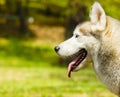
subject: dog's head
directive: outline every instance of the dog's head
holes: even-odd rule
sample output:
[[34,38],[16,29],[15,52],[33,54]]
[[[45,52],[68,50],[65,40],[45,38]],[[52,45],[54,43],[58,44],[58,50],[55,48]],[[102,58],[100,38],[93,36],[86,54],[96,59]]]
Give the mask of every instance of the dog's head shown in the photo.
[[68,75],[70,78],[71,71],[76,71],[80,69],[82,67],[83,67],[86,62],[93,59],[93,55],[94,57],[95,55],[99,49],[100,43],[101,32],[105,32],[104,31],[106,28],[106,16],[104,11],[100,4],[97,2],[95,2],[92,7],[90,13],[90,21],[88,21],[78,25],[75,29],[73,33],[73,36],[69,39],[61,43],[57,46],[56,45],[55,50],[60,56],[64,57],[69,56],[73,56],[75,57],[71,63],[69,64],[68,69]]

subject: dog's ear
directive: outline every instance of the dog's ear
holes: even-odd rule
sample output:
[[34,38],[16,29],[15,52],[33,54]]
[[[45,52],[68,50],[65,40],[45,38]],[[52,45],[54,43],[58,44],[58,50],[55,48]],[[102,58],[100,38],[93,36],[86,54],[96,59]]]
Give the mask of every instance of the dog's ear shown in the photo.
[[101,31],[105,29],[106,23],[106,16],[104,10],[101,5],[97,2],[95,2],[92,7],[90,11],[90,20],[92,25],[91,26],[92,31]]

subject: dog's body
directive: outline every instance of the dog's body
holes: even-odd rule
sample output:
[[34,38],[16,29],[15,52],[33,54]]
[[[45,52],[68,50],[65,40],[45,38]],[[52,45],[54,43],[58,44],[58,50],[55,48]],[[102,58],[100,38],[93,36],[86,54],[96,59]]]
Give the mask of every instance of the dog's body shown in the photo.
[[[105,13],[103,9],[99,3],[95,2],[92,7],[90,14],[90,21],[88,21],[82,24],[78,25],[74,31],[73,36],[73,37],[63,42],[58,46],[55,49],[57,53],[61,56],[70,56],[79,52],[80,51],[79,57],[78,57],[72,61],[69,65],[68,70],[68,74],[70,77],[70,72],[72,71],[76,71],[78,70],[86,64],[86,62],[91,61],[93,62],[94,69],[99,79],[105,84],[108,89],[119,96],[120,96],[120,22],[117,20],[105,15]],[[81,49],[85,49],[83,50],[81,52]]]

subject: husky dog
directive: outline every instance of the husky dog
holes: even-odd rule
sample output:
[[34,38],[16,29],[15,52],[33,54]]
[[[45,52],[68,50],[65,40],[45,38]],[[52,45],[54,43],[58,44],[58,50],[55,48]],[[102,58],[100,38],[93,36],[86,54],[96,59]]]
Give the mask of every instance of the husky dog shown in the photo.
[[68,77],[72,76],[71,75],[71,71],[77,71],[81,69],[86,63],[92,61],[95,73],[101,81],[109,90],[119,96],[120,96],[120,22],[117,20],[111,17],[106,15],[103,8],[102,7],[98,2],[95,2],[91,8],[89,18],[90,16],[90,21],[87,21],[81,24],[77,25],[73,33],[73,36],[69,39],[63,42],[57,46],[56,45],[55,50],[61,57],[73,56],[75,57],[71,63],[69,63],[68,68]]

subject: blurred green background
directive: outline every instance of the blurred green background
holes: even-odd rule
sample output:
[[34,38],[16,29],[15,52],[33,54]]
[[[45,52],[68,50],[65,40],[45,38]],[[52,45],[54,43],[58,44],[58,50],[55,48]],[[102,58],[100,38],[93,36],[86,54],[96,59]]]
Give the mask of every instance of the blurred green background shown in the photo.
[[[94,2],[95,0],[0,0],[0,97],[117,97],[108,91],[99,81],[94,73],[91,65],[84,69],[78,72],[72,74],[72,78],[67,78],[67,65],[68,61],[61,59],[54,51],[54,46],[58,44],[62,41],[70,37],[74,28],[77,24],[89,19],[89,13],[90,7]],[[120,19],[120,11],[119,13],[120,0],[97,0],[101,3],[107,14],[115,18]]]

